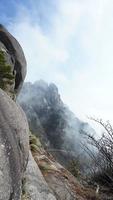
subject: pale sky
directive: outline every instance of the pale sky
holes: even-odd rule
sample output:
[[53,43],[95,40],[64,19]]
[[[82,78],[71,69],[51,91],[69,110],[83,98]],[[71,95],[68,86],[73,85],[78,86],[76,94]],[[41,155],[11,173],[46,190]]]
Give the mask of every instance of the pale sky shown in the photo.
[[18,40],[22,46],[27,60],[27,74],[26,81],[34,82],[37,80],[42,79],[48,82],[48,83],[53,82],[58,86],[61,97],[63,100],[75,114],[77,116],[87,122],[87,116],[100,117],[106,120],[110,120],[113,124],[113,0],[26,0],[22,1],[15,0],[11,0],[12,5],[9,13],[9,7],[4,8],[5,1],[1,0],[0,7],[0,12],[6,9],[4,13],[0,15],[2,21]]

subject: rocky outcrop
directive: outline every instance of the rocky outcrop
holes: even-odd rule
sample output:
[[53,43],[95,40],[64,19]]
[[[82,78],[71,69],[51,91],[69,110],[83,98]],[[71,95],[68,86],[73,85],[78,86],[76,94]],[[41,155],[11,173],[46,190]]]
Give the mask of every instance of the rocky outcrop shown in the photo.
[[[5,59],[7,65],[10,66],[11,73],[14,77],[13,82],[11,85],[10,83],[8,88],[7,86],[7,91],[11,93],[18,94],[22,86],[26,73],[26,60],[23,51],[21,47],[15,38],[1,25],[0,26],[0,52],[2,52]],[[0,77],[0,79],[4,79],[4,81],[6,81],[4,77]],[[9,76],[7,76],[8,81],[9,80]],[[1,74],[1,70],[0,72]]]
[[[55,161],[53,157],[42,148],[40,141],[34,136],[31,137],[27,120],[26,116],[21,107],[15,101],[18,94],[22,86],[26,72],[26,61],[22,49],[16,39],[0,24],[0,200],[67,200],[71,200],[78,199],[84,200],[89,199],[81,186],[77,182],[75,178],[64,168],[60,164]],[[52,138],[50,141],[51,145],[54,139],[58,146],[61,138],[61,145],[62,143],[62,137],[59,137],[58,133],[65,128],[65,120],[62,116],[66,116],[65,107],[62,102],[58,93],[57,87],[53,84],[49,85],[49,86],[45,83],[40,82],[37,93],[38,99],[38,109],[36,109],[35,117],[37,118],[37,112],[40,121],[38,124],[42,129],[47,130],[47,135],[46,142],[48,142],[48,138]],[[51,135],[54,129],[56,135]],[[47,118],[49,122],[49,127],[47,123],[46,118]],[[35,107],[33,107],[32,114],[33,112]]]
[[0,146],[0,200],[20,200],[21,196],[22,188],[22,179],[27,165],[29,153],[29,129],[26,116],[23,111],[18,104],[11,99],[15,99],[22,85],[26,72],[26,61],[24,56],[23,51],[16,39],[0,24],[0,89]]
[[30,127],[30,128],[34,134],[39,136],[41,139],[42,144],[46,146],[48,150],[49,149],[51,150],[52,154],[57,158],[59,162],[67,167],[69,160],[76,159],[74,158],[78,156],[78,154],[81,161],[81,165],[84,166],[84,162],[88,160],[84,160],[85,152],[83,152],[83,148],[81,148],[81,141],[84,142],[83,140],[83,136],[80,132],[94,132],[94,130],[88,125],[90,124],[85,123],[76,117],[62,101],[57,87],[53,84],[48,84],[41,80],[34,83],[35,84],[30,83],[26,83],[24,84],[19,96],[18,100],[20,104],[24,110],[27,116]]
[[[14,101],[20,90],[25,77],[26,71],[26,61],[22,49],[16,39],[0,24],[0,200],[14,200],[27,199],[22,194],[24,185],[26,188],[26,191],[29,195],[29,200],[55,200],[55,198],[52,194],[32,156],[29,149],[29,129],[27,119],[25,114],[19,105]],[[24,183],[24,179],[26,180],[25,185]]]

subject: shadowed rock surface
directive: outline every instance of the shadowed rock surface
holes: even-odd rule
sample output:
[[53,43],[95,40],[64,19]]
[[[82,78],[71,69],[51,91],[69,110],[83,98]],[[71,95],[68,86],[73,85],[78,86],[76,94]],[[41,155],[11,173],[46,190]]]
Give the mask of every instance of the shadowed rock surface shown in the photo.
[[14,83],[14,93],[18,94],[22,86],[26,73],[26,60],[22,49],[17,40],[5,29],[3,25],[0,25],[0,51],[3,51],[4,53],[5,58],[7,65],[8,63],[11,67],[12,74],[15,76]]

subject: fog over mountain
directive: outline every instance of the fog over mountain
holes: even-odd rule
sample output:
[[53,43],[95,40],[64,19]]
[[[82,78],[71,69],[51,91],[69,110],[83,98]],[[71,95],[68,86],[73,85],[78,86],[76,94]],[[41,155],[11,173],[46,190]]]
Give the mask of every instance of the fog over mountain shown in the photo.
[[[89,125],[89,124],[82,121],[76,117],[62,101],[56,85],[52,83],[48,84],[42,80],[38,81],[33,84],[29,82],[24,84],[23,88],[18,98],[19,103],[20,103],[24,110],[28,118],[29,123],[31,131],[36,135],[38,135],[41,139],[46,148],[54,153],[59,160],[65,164],[66,164],[66,159],[68,155],[73,157],[77,156],[82,155],[84,151],[81,147],[81,142],[83,142],[83,136],[80,132],[86,132],[95,133],[95,132]],[[68,156],[68,160],[69,162],[69,158]]]

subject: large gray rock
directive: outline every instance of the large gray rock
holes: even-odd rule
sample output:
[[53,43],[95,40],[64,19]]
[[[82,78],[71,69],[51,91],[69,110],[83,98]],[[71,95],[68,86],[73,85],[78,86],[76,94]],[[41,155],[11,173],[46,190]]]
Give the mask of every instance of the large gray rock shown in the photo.
[[29,135],[28,137],[29,130],[27,120],[25,115],[20,106],[15,103],[5,92],[0,89],[0,200],[19,200],[21,195],[21,183],[23,175],[24,172],[27,164],[29,151]]
[[0,25],[0,51],[3,51],[4,53],[5,59],[7,64],[11,65],[12,74],[15,76],[14,85],[14,91],[17,95],[18,94],[22,86],[26,73],[26,60],[22,49],[20,45],[16,39],[2,26],[4,25]]
[[25,175],[25,186],[24,184],[25,190],[27,195],[30,200],[56,200],[56,199],[52,193],[51,192],[45,180],[44,179],[44,178],[39,169],[38,166],[33,158],[31,154],[31,151],[29,154],[29,159]]
[[29,129],[26,117],[23,111],[18,104],[13,101],[18,94],[22,86],[25,77],[26,71],[26,61],[22,49],[16,39],[0,24],[0,89],[0,106],[0,200],[20,200],[24,185],[23,183],[24,177],[26,180],[25,186],[30,197],[30,200],[56,200],[52,193],[50,191],[47,184],[44,179],[40,171],[31,154],[29,154]]

